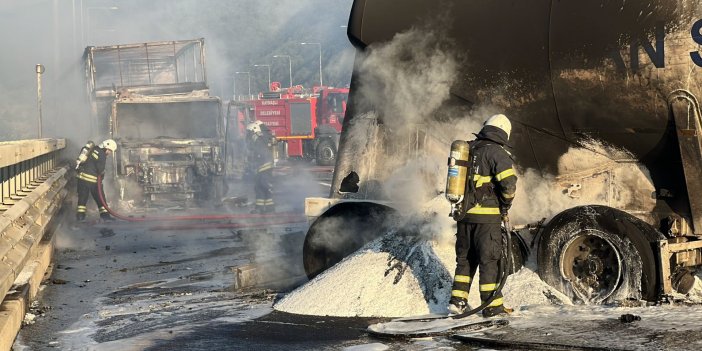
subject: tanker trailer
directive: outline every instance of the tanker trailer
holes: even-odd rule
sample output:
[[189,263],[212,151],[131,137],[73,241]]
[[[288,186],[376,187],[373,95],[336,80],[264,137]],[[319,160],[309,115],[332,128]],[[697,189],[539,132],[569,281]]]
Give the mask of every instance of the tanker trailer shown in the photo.
[[[367,231],[340,246],[326,244],[334,234],[324,229],[333,221],[363,222],[366,227],[378,228],[397,212],[393,203],[383,197],[383,183],[388,180],[387,173],[373,168],[387,163],[396,148],[403,155],[435,149],[437,131],[431,129],[432,122],[461,114],[479,113],[483,119],[494,113],[504,113],[512,119],[512,149],[517,170],[535,170],[539,175],[562,181],[563,194],[571,195],[594,183],[615,194],[561,210],[544,222],[533,224],[534,236],[522,240],[536,247],[539,274],[544,281],[575,300],[587,303],[605,303],[632,300],[659,301],[677,290],[684,293],[692,287],[694,268],[702,265],[702,176],[702,155],[699,99],[702,94],[702,4],[700,0],[666,1],[662,0],[530,1],[505,0],[485,1],[355,0],[350,17],[347,35],[358,50],[330,198],[306,199],[306,212],[313,221],[304,244],[304,264],[310,278],[327,268],[374,237]],[[426,42],[440,42],[428,49],[445,51],[457,59],[447,95],[440,104],[403,129],[396,121],[404,116],[393,112],[380,97],[407,84],[395,75],[378,73],[391,65],[407,65],[415,56],[427,54]],[[605,157],[607,161],[587,169],[588,162],[579,162],[578,172],[563,171],[562,157],[575,148]],[[398,61],[377,63],[383,56],[373,56],[374,50],[400,40]],[[645,186],[623,184],[632,173],[645,173]],[[590,146],[592,142],[622,151],[614,155]],[[356,132],[364,124],[368,141],[359,143]],[[447,154],[451,140],[444,140],[442,158]],[[407,33],[420,34],[419,39],[406,40]],[[436,62],[417,68],[426,70],[436,67]]]

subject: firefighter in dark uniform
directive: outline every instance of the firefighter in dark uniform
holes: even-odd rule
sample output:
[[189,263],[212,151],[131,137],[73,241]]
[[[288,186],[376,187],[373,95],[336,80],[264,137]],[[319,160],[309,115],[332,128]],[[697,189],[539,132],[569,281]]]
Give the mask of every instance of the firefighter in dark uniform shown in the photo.
[[504,307],[502,294],[497,289],[500,283],[499,263],[503,246],[501,228],[501,221],[508,221],[508,211],[515,195],[517,179],[513,167],[512,155],[506,150],[511,130],[511,123],[505,115],[497,114],[488,119],[475,140],[470,142],[470,151],[473,162],[472,166],[475,195],[475,201],[468,209],[465,217],[457,223],[456,259],[457,263],[449,306],[450,313],[458,314],[465,311],[472,280],[478,268],[480,273],[480,283],[479,288],[481,301],[485,302],[491,294],[496,293],[495,299],[482,311],[484,317],[489,317],[513,311]]
[[[92,143],[89,143],[84,146],[79,157],[77,169],[78,173],[77,190],[78,194],[77,221],[85,221],[87,210],[87,203],[89,195],[91,194],[99,210],[101,219],[104,220],[114,220],[103,205],[98,192],[98,176],[103,177],[106,163],[106,158],[116,151],[117,145],[115,141],[111,139],[107,139],[97,146],[91,147]],[[104,191],[101,196],[104,200]],[[80,157],[84,155],[88,157]]]
[[271,213],[275,211],[275,204],[272,196],[273,180],[273,154],[271,149],[272,145],[273,136],[267,128],[263,129],[260,120],[247,125],[247,136],[249,140],[249,159],[252,164],[255,175],[255,207],[250,213]]

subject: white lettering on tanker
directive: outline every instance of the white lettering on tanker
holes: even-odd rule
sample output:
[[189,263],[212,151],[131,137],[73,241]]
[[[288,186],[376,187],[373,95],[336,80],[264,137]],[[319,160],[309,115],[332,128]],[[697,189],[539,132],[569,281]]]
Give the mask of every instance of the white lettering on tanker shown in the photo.
[[261,116],[279,116],[281,115],[281,111],[279,110],[266,110],[262,111],[259,111],[258,115]]
[[278,105],[278,100],[263,100],[262,102],[261,100],[261,105]]

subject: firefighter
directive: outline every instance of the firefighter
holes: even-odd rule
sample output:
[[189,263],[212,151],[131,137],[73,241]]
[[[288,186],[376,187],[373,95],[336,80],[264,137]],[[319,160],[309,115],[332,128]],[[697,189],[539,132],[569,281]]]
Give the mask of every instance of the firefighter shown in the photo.
[[474,187],[465,187],[474,191],[472,204],[467,203],[467,213],[457,224],[456,257],[457,262],[449,306],[449,313],[456,314],[464,312],[468,306],[467,302],[472,280],[478,268],[480,272],[479,285],[480,298],[483,303],[495,292],[495,299],[482,311],[484,318],[509,313],[513,310],[504,307],[502,294],[498,289],[500,282],[499,264],[503,247],[501,227],[501,222],[508,222],[508,211],[515,195],[517,179],[513,167],[512,155],[506,150],[511,130],[511,123],[505,115],[498,114],[487,119],[475,140],[470,142],[472,180]]
[[273,137],[268,128],[263,129],[260,120],[247,125],[247,138],[249,141],[249,159],[253,167],[255,183],[254,187],[256,199],[255,207],[250,213],[270,213],[274,212],[274,201],[272,196],[273,178],[273,155],[271,150]]
[[[87,207],[86,207],[89,195],[91,194],[99,210],[101,219],[107,221],[114,220],[102,203],[98,187],[98,177],[102,178],[104,174],[106,162],[106,158],[115,152],[117,148],[116,142],[110,138],[97,145],[90,148],[90,143],[86,144],[81,151],[81,155],[87,153],[88,157],[85,161],[79,162],[77,187],[78,197],[77,213],[76,218],[79,222],[85,221],[86,217]],[[103,191],[102,198],[105,198]]]

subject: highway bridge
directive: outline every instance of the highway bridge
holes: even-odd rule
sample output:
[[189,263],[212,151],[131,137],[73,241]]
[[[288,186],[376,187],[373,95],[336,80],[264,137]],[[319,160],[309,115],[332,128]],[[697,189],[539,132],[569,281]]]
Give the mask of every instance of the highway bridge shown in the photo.
[[66,144],[65,139],[35,139],[18,141],[0,142],[0,181],[1,185],[0,222],[0,292],[3,301],[0,310],[0,350],[9,350],[20,327],[29,303],[35,298],[41,281],[51,261],[55,242],[52,228],[55,224],[55,216],[62,208],[62,204],[66,197],[67,168],[60,165],[59,161]]

